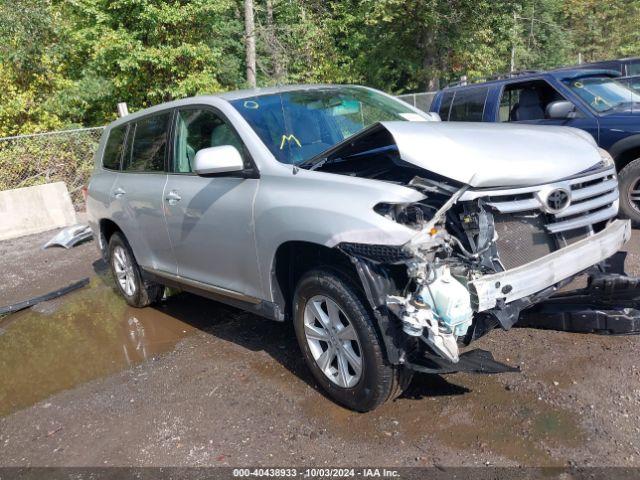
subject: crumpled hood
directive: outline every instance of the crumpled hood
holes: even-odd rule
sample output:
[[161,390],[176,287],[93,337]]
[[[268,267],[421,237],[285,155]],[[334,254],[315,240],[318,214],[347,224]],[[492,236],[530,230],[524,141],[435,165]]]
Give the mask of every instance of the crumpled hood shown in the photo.
[[584,171],[601,161],[600,153],[594,140],[586,131],[565,127],[483,123],[443,122],[398,122],[381,123],[391,134],[398,148],[402,160],[438,174],[477,188],[490,187],[513,187],[537,185],[556,181]]

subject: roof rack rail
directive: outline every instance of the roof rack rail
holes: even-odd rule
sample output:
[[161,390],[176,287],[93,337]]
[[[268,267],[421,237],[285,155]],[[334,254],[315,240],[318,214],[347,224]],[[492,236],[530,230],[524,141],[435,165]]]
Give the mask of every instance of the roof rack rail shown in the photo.
[[511,78],[515,78],[521,76],[536,74],[541,72],[541,70],[519,70],[521,71],[516,71],[491,75],[486,77],[482,77],[477,79],[472,82],[468,82],[467,77],[463,75],[460,80],[447,84],[446,88],[461,86],[466,86],[472,83],[481,83],[490,81],[495,80],[499,80]]

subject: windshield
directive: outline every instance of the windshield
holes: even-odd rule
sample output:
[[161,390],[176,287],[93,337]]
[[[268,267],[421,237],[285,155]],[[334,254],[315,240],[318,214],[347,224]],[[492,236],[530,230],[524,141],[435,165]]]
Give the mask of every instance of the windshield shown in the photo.
[[374,123],[382,121],[405,120],[425,120],[425,118],[403,103],[371,90],[357,87],[326,87],[269,94],[235,100],[230,102],[247,121],[279,162],[290,164],[300,164]]
[[605,112],[625,104],[640,102],[640,95],[628,88],[611,77],[587,77],[585,78],[566,80],[564,81],[574,93],[598,112]]

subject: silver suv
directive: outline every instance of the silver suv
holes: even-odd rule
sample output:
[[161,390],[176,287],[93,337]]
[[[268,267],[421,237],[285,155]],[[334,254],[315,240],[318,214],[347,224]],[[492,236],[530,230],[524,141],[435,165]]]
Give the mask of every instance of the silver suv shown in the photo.
[[439,122],[436,114],[426,114],[383,93],[368,88],[347,86],[292,86],[192,98],[160,105],[119,119],[107,127],[98,148],[87,203],[93,229],[103,255],[110,263],[118,288],[128,303],[139,308],[160,300],[167,285],[222,301],[275,321],[292,321],[302,354],[318,383],[340,404],[365,412],[402,393],[414,371],[432,372],[455,371],[464,361],[459,349],[497,326],[508,329],[517,321],[520,311],[546,298],[578,274],[615,254],[631,235],[628,221],[616,220],[618,197],[615,167],[609,155],[597,147],[589,134],[570,128]]

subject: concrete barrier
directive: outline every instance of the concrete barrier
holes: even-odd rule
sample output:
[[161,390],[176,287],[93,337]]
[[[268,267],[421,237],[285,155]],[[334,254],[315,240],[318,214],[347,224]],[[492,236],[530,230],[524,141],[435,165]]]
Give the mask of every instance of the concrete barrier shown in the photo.
[[57,182],[48,184],[30,187],[0,191],[0,240],[10,239],[76,224],[76,216],[69,193],[64,182]]

